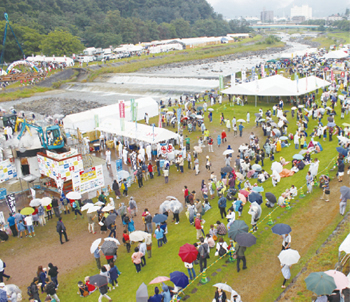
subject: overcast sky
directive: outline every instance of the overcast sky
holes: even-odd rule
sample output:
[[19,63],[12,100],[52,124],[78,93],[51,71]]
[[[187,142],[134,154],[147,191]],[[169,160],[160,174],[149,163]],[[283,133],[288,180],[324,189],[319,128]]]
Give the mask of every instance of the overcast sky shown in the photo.
[[253,0],[207,0],[213,7],[216,12],[221,14],[226,18],[232,18],[238,16],[255,16],[260,17],[260,13],[265,7],[265,10],[273,10],[275,16],[283,17],[283,12],[285,16],[290,16],[290,8],[294,5],[301,6],[302,4],[312,6],[313,16],[318,17],[325,17],[337,13],[345,13],[346,8],[350,8],[350,0],[337,0],[333,1],[325,0],[259,0],[261,1]]

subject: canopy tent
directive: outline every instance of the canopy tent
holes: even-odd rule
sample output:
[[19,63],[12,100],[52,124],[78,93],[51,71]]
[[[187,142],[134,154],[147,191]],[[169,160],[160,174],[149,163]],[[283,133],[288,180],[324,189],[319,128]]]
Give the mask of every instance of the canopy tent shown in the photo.
[[323,58],[328,59],[341,59],[345,58],[349,56],[350,55],[343,50],[342,49],[338,50],[332,51],[324,55]]
[[125,122],[124,132],[122,131],[119,119],[105,119],[96,129],[107,133],[111,133],[116,135],[130,138],[135,139],[149,143],[154,144],[172,139],[178,139],[178,134],[175,133],[166,129],[162,128],[155,127],[143,124],[139,124],[135,125],[137,123],[129,122]]
[[72,58],[68,57],[49,57],[38,55],[34,56],[29,56],[25,59],[28,61],[32,62],[36,62],[61,63],[65,63],[69,66],[73,66],[74,65],[74,61]]
[[[64,127],[67,129],[74,129],[78,128],[82,132],[92,131],[96,128],[96,124],[99,125],[107,118],[117,118],[119,122],[120,113],[119,112],[119,103],[116,104],[105,106],[74,114],[68,115],[63,119]],[[150,97],[137,99],[134,101],[138,104],[137,113],[137,120],[141,120],[144,119],[145,112],[146,114],[147,112],[149,117],[158,116],[158,104],[155,100]],[[131,118],[131,102],[126,100],[125,105],[125,120],[130,122]]]
[[300,57],[304,57],[302,56],[311,54],[319,52],[318,51],[318,49],[316,48],[309,48],[307,49],[298,51],[282,53],[280,56],[281,58],[292,59],[298,56]]
[[332,84],[314,76],[310,76],[306,78],[302,78],[297,81],[293,81],[284,77],[280,75],[276,75],[274,76],[268,77],[254,81],[234,86],[224,90],[222,92],[226,94],[243,95],[270,96],[297,96],[308,93],[316,89],[324,87]]

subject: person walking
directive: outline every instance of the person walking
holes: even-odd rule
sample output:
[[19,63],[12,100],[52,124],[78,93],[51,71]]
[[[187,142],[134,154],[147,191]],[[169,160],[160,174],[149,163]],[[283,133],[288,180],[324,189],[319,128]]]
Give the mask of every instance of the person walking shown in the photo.
[[131,247],[129,235],[127,230],[124,230],[123,233],[123,241],[127,250],[127,253],[130,253],[130,249]]
[[3,262],[0,258],[0,282],[3,282],[3,279],[4,277],[7,278],[8,281],[10,278],[10,276],[5,274],[5,269],[6,265],[5,262]]
[[58,199],[52,196],[52,200],[51,205],[54,211],[54,213],[57,218],[60,217],[60,212],[59,208]]
[[218,201],[218,205],[220,212],[221,218],[223,219],[225,218],[227,214],[226,213],[226,207],[227,199],[221,194],[218,196],[220,197]]
[[141,257],[143,256],[142,252],[140,252],[138,247],[137,246],[134,250],[134,252],[131,257],[132,261],[134,264],[136,268],[136,272],[138,273],[141,272]]
[[58,269],[56,265],[55,267],[52,263],[49,263],[48,266],[49,270],[48,272],[48,276],[50,276],[51,280],[55,285],[56,290],[57,289],[59,285],[57,277],[58,273]]
[[59,234],[61,244],[65,243],[62,240],[62,234],[65,238],[66,243],[67,242],[69,241],[67,237],[66,231],[66,227],[65,227],[61,217],[59,217],[56,228],[56,230]]
[[248,125],[250,122],[250,114],[251,113],[247,112],[246,118]]
[[98,290],[99,288],[100,295],[98,301],[98,302],[102,302],[102,298],[104,297],[108,299],[110,302],[113,300],[107,295],[108,291],[108,283],[104,285],[99,287]]
[[118,283],[117,279],[119,276],[117,267],[115,266],[113,261],[109,261],[110,269],[108,273],[109,275],[109,280],[114,289],[119,286]]
[[87,214],[88,222],[88,229],[89,233],[96,234],[95,230],[94,229],[94,220],[96,217],[96,213],[89,213]]
[[160,225],[157,225],[157,227],[155,231],[155,235],[158,243],[158,248],[161,247],[162,247],[163,243],[164,231],[161,227],[160,229]]
[[73,204],[74,213],[75,215],[74,220],[77,219],[77,214],[79,214],[83,220],[84,217],[81,212],[80,209],[80,204],[79,200],[75,200]]
[[14,218],[12,213],[9,213],[9,218],[7,220],[12,233],[13,237],[17,237],[18,235],[17,229],[16,226],[16,222],[15,218]]
[[282,241],[283,239],[282,244],[282,250],[285,250],[290,249],[291,241],[291,235],[289,234],[283,234],[282,236],[281,234]]
[[198,175],[200,173],[199,168],[199,161],[198,156],[197,159],[196,157],[194,161],[195,171],[195,175]]
[[239,127],[240,137],[242,137],[242,135],[244,127],[242,123],[243,122],[240,123],[238,129]]
[[313,178],[310,171],[308,171],[306,176],[307,188],[307,193],[312,193],[313,187]]
[[156,159],[156,164],[158,176],[161,176],[160,169],[160,157],[159,155]]
[[282,274],[284,278],[283,284],[282,284],[281,288],[286,288],[285,283],[286,285],[286,281],[290,279],[291,276],[290,267],[292,267],[284,264],[281,264],[281,268]]
[[120,192],[120,188],[118,183],[116,179],[115,179],[112,185],[112,190],[114,191],[116,198],[116,199],[120,199],[121,194]]
[[106,164],[108,170],[111,166],[111,152],[109,148],[108,147],[105,153],[106,159]]
[[[329,202],[328,196],[330,195],[330,191],[329,182],[330,180],[328,176],[324,175],[320,176],[322,177],[324,182],[322,188],[323,186],[323,194],[321,198],[321,199],[325,199],[326,198],[325,202]],[[326,196],[327,194],[327,198]]]
[[100,247],[97,247],[93,254],[95,259],[98,270],[102,269],[101,268],[100,253]]
[[144,255],[141,258],[141,265],[142,267],[146,266],[146,256],[145,258],[146,250],[147,250],[146,243],[141,241],[139,243],[139,251]]
[[237,258],[237,272],[241,271],[240,270],[240,262],[242,259],[243,263],[243,270],[246,269],[247,269],[246,262],[246,258],[244,254],[246,250],[246,247],[240,246],[237,242],[235,246],[235,247]]
[[201,214],[199,213],[197,213],[194,224],[195,225],[196,233],[196,239],[198,240],[202,237],[202,233],[201,218],[200,219]]
[[136,202],[133,197],[130,197],[129,204],[129,208],[131,217],[136,216],[137,210],[137,206]]
[[46,284],[44,288],[45,292],[52,298],[56,300],[58,302],[60,302],[60,300],[57,295],[56,290],[56,286],[54,282],[49,280],[49,278],[46,278],[45,280]]
[[44,207],[41,204],[38,208],[38,212],[39,222],[41,226],[47,225],[46,224],[46,220],[44,215],[45,213]]
[[211,136],[209,136],[208,141],[208,147],[209,151],[208,149],[209,152],[214,152],[213,149],[213,138],[212,140]]

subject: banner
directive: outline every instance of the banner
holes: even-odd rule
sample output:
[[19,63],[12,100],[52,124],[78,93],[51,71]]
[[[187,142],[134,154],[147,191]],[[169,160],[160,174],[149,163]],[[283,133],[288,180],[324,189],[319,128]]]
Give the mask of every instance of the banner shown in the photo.
[[235,86],[236,82],[235,84],[235,73],[232,73],[231,76],[231,87]]
[[133,99],[131,99],[130,102],[131,119],[131,121],[134,121],[135,119],[134,112],[134,108],[135,100]]
[[297,92],[299,92],[299,88],[298,85],[299,81],[299,77],[298,77],[297,73],[295,73],[295,77],[297,89]]
[[120,118],[125,118],[125,104],[122,100],[119,104],[119,108]]
[[13,178],[17,177],[17,173],[14,161],[14,158],[11,158],[0,162],[0,183],[7,181]]
[[159,114],[158,127],[161,128],[162,128],[162,116],[160,112],[160,107],[158,107],[158,116]]
[[103,187],[104,187],[104,180],[102,164],[98,166],[92,167],[86,170],[78,172],[79,173],[74,173],[72,180],[73,188],[73,190],[81,193],[82,194],[99,189]]
[[182,110],[183,109],[179,108],[177,110],[177,117],[178,127],[178,131],[180,131],[181,116]]
[[220,75],[219,78],[219,88],[220,90],[224,89],[224,82],[223,75]]
[[16,213],[16,206],[15,193],[11,193],[6,196],[6,202],[11,213],[14,214]]
[[347,82],[348,72],[345,72],[344,85],[345,88],[347,86]]
[[331,70],[331,81],[333,82],[335,80],[335,76],[333,70]]
[[261,67],[261,77],[265,77],[265,73],[264,64],[262,64]]
[[241,72],[242,83],[244,83],[246,80],[246,72],[247,71],[243,70]]
[[98,115],[94,115],[95,127],[95,128],[99,127],[99,116]]

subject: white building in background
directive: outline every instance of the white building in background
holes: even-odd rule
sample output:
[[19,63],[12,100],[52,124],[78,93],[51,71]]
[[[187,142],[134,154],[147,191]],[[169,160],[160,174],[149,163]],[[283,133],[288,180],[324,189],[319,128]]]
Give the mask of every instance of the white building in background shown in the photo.
[[293,6],[291,9],[291,18],[296,17],[302,16],[305,17],[306,20],[311,19],[312,19],[312,8],[307,5],[306,5],[299,6]]

